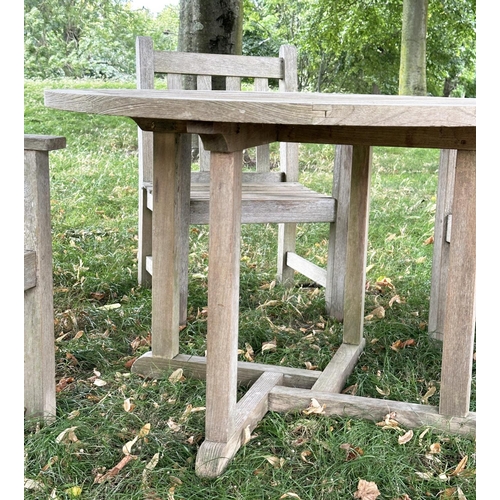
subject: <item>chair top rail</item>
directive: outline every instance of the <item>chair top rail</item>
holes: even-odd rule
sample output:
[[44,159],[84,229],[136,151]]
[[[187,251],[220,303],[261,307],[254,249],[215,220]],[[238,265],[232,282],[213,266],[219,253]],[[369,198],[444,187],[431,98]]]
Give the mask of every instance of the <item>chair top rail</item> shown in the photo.
[[280,79],[284,78],[284,58],[274,57],[246,56],[178,52],[158,51],[154,51],[154,73],[182,74],[187,75],[191,74],[213,76],[225,76],[261,78],[271,78]]

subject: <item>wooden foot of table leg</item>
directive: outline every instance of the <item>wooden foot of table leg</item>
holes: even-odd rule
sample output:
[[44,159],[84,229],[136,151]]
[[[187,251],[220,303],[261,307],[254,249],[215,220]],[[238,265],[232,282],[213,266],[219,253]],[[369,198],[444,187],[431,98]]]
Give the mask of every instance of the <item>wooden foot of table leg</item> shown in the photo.
[[196,474],[201,477],[214,478],[223,473],[236,453],[246,442],[258,423],[268,411],[268,397],[271,390],[276,386],[282,384],[283,376],[278,373],[265,372],[261,376],[237,404],[233,417],[234,429],[226,442],[220,442],[207,440],[203,442],[198,452],[196,460]]

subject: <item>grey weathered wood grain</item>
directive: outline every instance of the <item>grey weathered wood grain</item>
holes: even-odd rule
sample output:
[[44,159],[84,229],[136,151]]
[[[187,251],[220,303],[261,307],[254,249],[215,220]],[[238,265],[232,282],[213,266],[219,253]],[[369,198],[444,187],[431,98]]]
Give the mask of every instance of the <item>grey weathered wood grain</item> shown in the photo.
[[372,147],[354,145],[352,155],[352,167],[349,212],[347,226],[347,235],[346,268],[344,294],[344,326],[343,339],[345,343],[357,345],[362,341],[363,335],[364,302],[365,296],[365,278],[369,208],[369,193],[371,173]]
[[270,391],[269,398],[269,410],[280,412],[295,412],[302,411],[310,406],[312,397],[316,399],[320,405],[324,405],[324,416],[334,415],[364,419],[375,422],[382,422],[390,412],[395,412],[395,418],[402,428],[416,428],[426,426],[450,433],[469,436],[474,436],[476,431],[476,415],[473,411],[463,416],[446,416],[441,414],[436,407],[425,405],[397,401],[315,391],[277,386]]
[[453,220],[449,253],[449,261],[443,329],[443,346],[439,410],[442,415],[451,416],[466,416],[469,410],[475,327],[476,248],[476,152],[458,151],[457,154],[452,208]]
[[66,139],[63,137],[24,135],[24,244],[25,266],[24,317],[24,404],[26,417],[41,417],[50,422],[56,416],[55,382],[55,362],[53,290],[52,248],[50,200],[49,151],[66,147]]
[[438,174],[438,188],[436,202],[436,208],[434,234],[432,270],[428,326],[429,333],[434,339],[443,340],[444,317],[446,296],[446,286],[448,274],[450,241],[448,237],[449,222],[451,218],[457,150],[441,150]]
[[[185,375],[191,378],[206,380],[206,357],[186,355],[180,354],[171,359],[153,355],[151,351],[142,355],[132,366],[132,372],[150,378],[159,378],[165,374],[177,369],[182,368]],[[322,372],[276,365],[239,361],[237,364],[237,380],[239,385],[245,386],[253,384],[264,372],[277,373],[283,375],[283,385],[291,387],[296,387],[310,389],[320,376]]]
[[241,218],[242,152],[226,154],[211,152],[211,158],[209,258],[208,289],[208,303],[207,342],[206,437],[207,441],[227,442],[234,430],[234,413],[236,402],[239,301],[239,287]]
[[45,90],[45,104],[49,107],[71,111],[163,120],[208,120],[215,122],[356,127],[373,127],[375,136],[378,129],[389,127],[428,128],[437,129],[445,127],[457,130],[475,127],[475,99],[407,96],[393,96],[341,94],[319,94],[299,92],[234,92],[212,91],[181,91],[110,89],[77,89],[59,90]]

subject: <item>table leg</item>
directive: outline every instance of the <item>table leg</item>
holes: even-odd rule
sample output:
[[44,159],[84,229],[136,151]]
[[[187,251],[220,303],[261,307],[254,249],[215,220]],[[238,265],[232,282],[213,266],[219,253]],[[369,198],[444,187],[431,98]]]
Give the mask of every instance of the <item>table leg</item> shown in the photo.
[[203,464],[205,456],[213,457],[208,449],[211,443],[228,443],[234,429],[234,418],[236,405],[239,296],[240,245],[241,223],[242,153],[222,153],[212,152],[210,168],[209,258],[208,289],[208,314],[206,388],[206,439],[198,453],[197,463]]
[[184,150],[182,143],[184,136],[180,134],[169,134],[155,132],[153,136],[153,215],[152,250],[154,271],[152,281],[152,355],[171,359],[179,353],[179,306],[180,252],[179,243],[185,227],[181,222],[183,202],[190,195],[186,192],[183,176],[189,175],[188,166],[182,157]]
[[344,300],[344,327],[343,342],[349,344],[361,344],[363,337],[363,330],[366,266],[367,242],[369,209],[369,195],[371,168],[372,148],[368,146],[353,146],[350,198],[347,235],[346,270]]
[[439,412],[443,415],[461,417],[466,416],[469,412],[475,320],[475,286],[476,276],[475,233],[476,203],[475,192],[476,158],[475,151],[458,151],[456,164],[452,211],[453,215],[449,253],[449,262],[443,330],[443,352]]

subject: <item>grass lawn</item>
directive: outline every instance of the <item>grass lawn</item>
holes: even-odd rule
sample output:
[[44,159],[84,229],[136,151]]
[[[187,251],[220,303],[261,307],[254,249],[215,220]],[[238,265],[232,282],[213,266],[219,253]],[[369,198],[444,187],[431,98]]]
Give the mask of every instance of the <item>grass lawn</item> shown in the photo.
[[[386,429],[364,420],[316,415],[268,413],[222,476],[214,480],[200,479],[194,474],[194,460],[204,432],[204,382],[184,379],[147,380],[130,373],[129,362],[150,349],[151,291],[137,285],[137,203],[138,166],[136,125],[130,119],[61,112],[43,107],[43,89],[70,87],[135,87],[133,82],[60,81],[25,82],[25,133],[66,136],[68,148],[50,153],[53,245],[56,365],[58,416],[49,427],[25,420],[25,499],[71,498],[112,500],[263,499],[297,498],[308,500],[353,498],[360,480],[377,483],[381,499],[476,499],[476,439],[445,434],[430,428],[416,429],[410,442],[400,445],[397,439],[409,429],[399,428]],[[440,344],[428,339],[427,324],[433,246],[427,240],[433,235],[439,151],[375,148],[372,179],[367,281],[366,316],[382,305],[386,316],[365,321],[366,348],[345,387],[361,396],[421,403],[424,396],[432,406],[439,402]],[[341,341],[342,325],[325,317],[323,292],[298,276],[295,287],[288,290],[275,284],[276,225],[246,225],[242,227],[240,325],[239,345],[242,359],[322,370]],[[181,353],[205,354],[208,251],[208,226],[191,226],[190,274],[188,323],[181,333]],[[300,145],[301,182],[325,193],[331,190],[334,148],[330,146]],[[309,224],[298,227],[298,253],[325,264],[328,233],[327,224]],[[123,446],[139,435],[132,447],[133,460],[110,473],[124,458]],[[404,350],[392,348],[397,341],[414,340]],[[262,350],[262,344],[276,339],[276,351]],[[475,376],[471,396],[471,411],[475,411]]]

